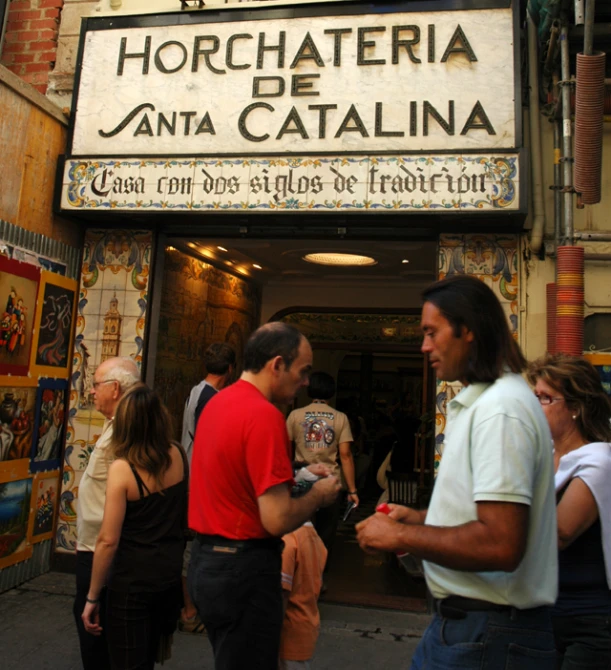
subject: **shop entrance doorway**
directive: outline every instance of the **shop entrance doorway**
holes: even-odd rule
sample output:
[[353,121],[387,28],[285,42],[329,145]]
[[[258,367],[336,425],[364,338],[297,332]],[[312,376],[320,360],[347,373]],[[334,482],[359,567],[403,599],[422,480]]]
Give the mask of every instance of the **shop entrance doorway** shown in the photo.
[[[409,575],[393,556],[363,554],[355,540],[354,523],[372,513],[384,489],[377,481],[389,469],[412,478],[413,504],[422,504],[432,484],[433,439],[430,420],[433,404],[433,387],[420,347],[420,292],[436,278],[437,250],[436,241],[310,240],[172,237],[166,240],[162,271],[158,275],[161,285],[154,382],[179,424],[186,397],[203,376],[203,352],[212,342],[227,341],[235,348],[240,373],[243,347],[252,329],[273,319],[295,324],[309,339],[314,349],[314,369],[331,373],[338,389],[332,404],[358,422],[353,448],[362,505],[339,527],[325,579],[327,589],[322,598],[336,602],[421,611],[425,609],[425,584],[417,569]],[[306,259],[307,254],[330,254],[332,262],[346,254],[361,257],[360,265],[322,264]],[[305,392],[296,399],[294,406],[281,408],[286,413],[309,402]]]

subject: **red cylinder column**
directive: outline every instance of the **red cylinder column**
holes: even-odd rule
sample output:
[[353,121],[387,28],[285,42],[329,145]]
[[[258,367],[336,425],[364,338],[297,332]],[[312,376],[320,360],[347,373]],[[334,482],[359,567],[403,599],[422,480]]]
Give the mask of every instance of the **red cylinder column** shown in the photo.
[[580,356],[583,352],[584,326],[584,247],[570,246],[562,246],[557,249],[556,329],[556,352]]
[[556,297],[557,287],[556,283],[548,283],[546,286],[547,332],[547,352],[554,355],[556,352],[556,331],[557,309],[557,302]]

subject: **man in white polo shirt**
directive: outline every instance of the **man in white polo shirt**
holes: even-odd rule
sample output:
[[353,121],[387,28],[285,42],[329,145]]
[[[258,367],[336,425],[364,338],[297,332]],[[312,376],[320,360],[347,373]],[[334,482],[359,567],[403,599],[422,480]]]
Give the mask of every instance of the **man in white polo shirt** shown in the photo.
[[554,670],[556,666],[549,608],[557,597],[557,542],[551,435],[538,401],[520,374],[526,363],[509,330],[505,315],[492,290],[476,278],[458,274],[436,283],[425,291],[421,325],[424,335],[422,348],[440,380],[461,382],[465,387],[448,405],[445,448],[429,509],[420,511],[393,505],[389,516],[377,513],[357,526],[358,539],[363,549],[407,552],[423,559],[427,584],[434,598],[434,617],[412,659],[411,670],[446,670],[456,668],[486,670],[514,667],[523,670]]

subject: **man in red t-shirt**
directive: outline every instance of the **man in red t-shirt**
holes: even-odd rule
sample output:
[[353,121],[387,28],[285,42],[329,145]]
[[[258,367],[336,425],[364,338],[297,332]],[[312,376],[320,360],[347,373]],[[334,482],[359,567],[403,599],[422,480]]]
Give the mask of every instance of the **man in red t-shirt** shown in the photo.
[[283,414],[272,403],[289,404],[300,388],[307,385],[312,365],[312,350],[306,338],[294,327],[279,321],[260,327],[249,339],[244,350],[244,371],[239,381],[215,395],[207,404],[198,423],[193,448],[189,508],[189,527],[196,532],[188,577],[189,590],[213,646],[216,670],[269,670],[277,667],[283,614],[281,583],[281,537],[302,525],[319,508],[331,504],[339,492],[339,481],[331,476],[316,482],[308,493],[298,498],[291,498],[292,472],[289,441]]

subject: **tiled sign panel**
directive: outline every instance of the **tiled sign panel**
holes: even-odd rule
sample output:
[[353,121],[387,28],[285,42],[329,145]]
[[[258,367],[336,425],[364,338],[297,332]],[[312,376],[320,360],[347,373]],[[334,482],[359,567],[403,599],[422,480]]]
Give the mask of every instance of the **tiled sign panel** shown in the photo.
[[61,205],[63,210],[116,210],[154,212],[163,210],[192,211],[333,211],[380,211],[397,210],[417,212],[475,212],[519,210],[519,158],[518,154],[492,154],[338,157],[292,158],[227,158],[99,159],[67,160],[64,170]]

